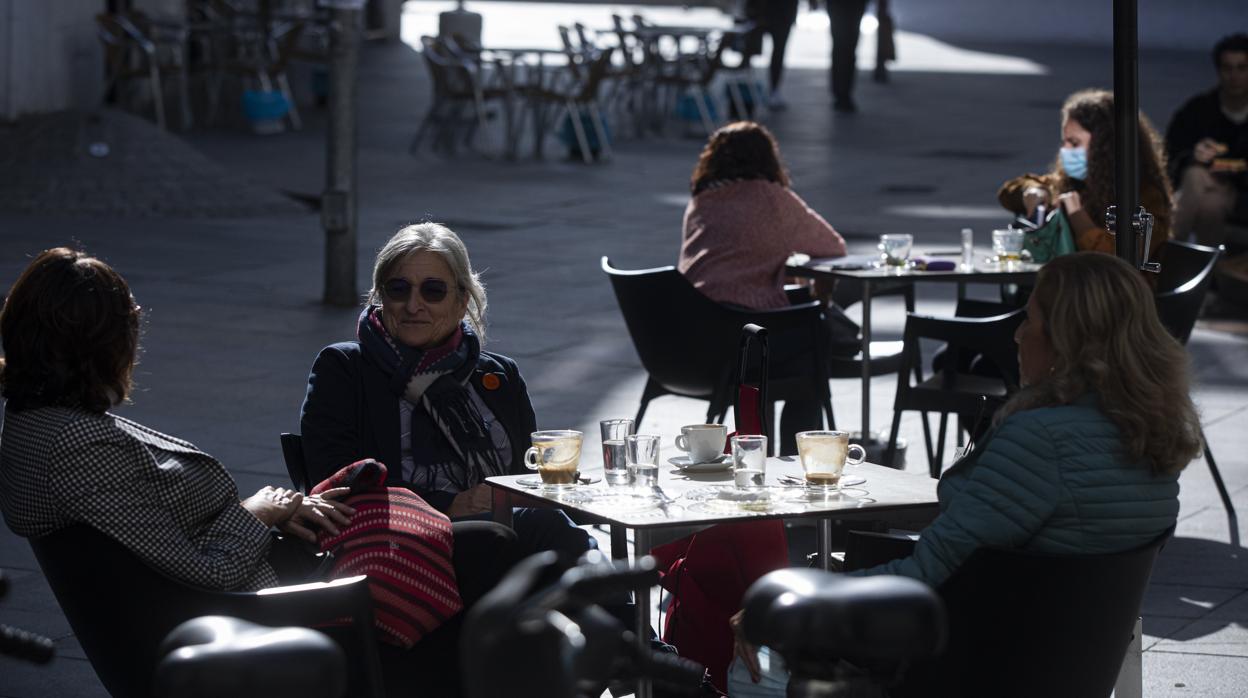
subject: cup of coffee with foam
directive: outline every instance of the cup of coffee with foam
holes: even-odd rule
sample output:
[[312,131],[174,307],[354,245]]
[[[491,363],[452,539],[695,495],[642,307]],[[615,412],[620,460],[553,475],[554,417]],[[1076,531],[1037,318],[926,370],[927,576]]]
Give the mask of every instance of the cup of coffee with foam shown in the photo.
[[537,471],[543,484],[550,486],[569,486],[577,483],[579,462],[583,436],[581,432],[573,430],[548,430],[533,432],[531,436],[532,447],[527,450],[524,457],[525,464],[529,469]]

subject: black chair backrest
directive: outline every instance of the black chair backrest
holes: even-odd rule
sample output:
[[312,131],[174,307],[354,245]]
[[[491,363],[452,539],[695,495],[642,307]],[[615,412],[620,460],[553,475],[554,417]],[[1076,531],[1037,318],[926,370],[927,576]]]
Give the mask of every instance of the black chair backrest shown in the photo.
[[1151,543],[1127,552],[1101,555],[1050,555],[1013,550],[979,549],[939,588],[949,617],[949,640],[945,653],[909,672],[899,696],[1010,696],[1014,698],[1106,698],[1114,688],[1156,556],[1172,532],[1167,532]]
[[1160,253],[1161,269],[1157,279],[1156,293],[1154,297],[1160,320],[1170,333],[1184,345],[1188,342],[1213,277],[1214,267],[1223,249],[1170,240],[1166,242]]
[[820,311],[818,301],[774,311],[738,311],[715,302],[698,291],[675,267],[669,266],[643,270],[627,271],[614,268],[607,257],[602,257],[602,268],[610,279],[628,330],[641,362],[651,378],[669,392],[692,397],[708,398],[716,391],[734,382],[735,359],[742,326],[751,322],[765,326],[773,337],[782,331],[810,326]]
[[[907,380],[922,363],[919,343],[922,338],[946,342],[950,357],[964,351],[981,354],[998,368],[1008,390],[1012,392],[1019,384],[1019,371],[1014,334],[1024,317],[1023,310],[1016,310],[1006,314],[988,317],[934,317],[908,313],[904,334],[905,350],[902,375],[904,379],[899,381],[899,395],[907,386]],[[946,362],[944,373],[952,374],[956,368],[955,362]]]
[[609,276],[628,330],[641,362],[651,378],[671,392],[694,397],[709,397],[713,391],[730,380],[741,324],[733,325],[725,309],[699,292],[672,266],[634,271],[616,270],[604,256],[601,267]]
[[104,687],[115,697],[151,697],[154,671],[160,657],[160,645],[168,633],[182,622],[203,615],[228,615],[267,625],[306,625],[350,616],[354,632],[347,635],[352,646],[344,646],[352,660],[351,684],[355,693],[381,696],[381,676],[373,627],[372,601],[364,577],[311,589],[276,593],[221,592],[196,588],[159,573],[117,541],[87,525],[76,525],[30,540],[31,546],[64,614]]
[[302,438],[300,434],[282,433],[280,437],[281,448],[288,475],[295,488],[306,493],[313,485],[308,480],[305,457],[303,451]]

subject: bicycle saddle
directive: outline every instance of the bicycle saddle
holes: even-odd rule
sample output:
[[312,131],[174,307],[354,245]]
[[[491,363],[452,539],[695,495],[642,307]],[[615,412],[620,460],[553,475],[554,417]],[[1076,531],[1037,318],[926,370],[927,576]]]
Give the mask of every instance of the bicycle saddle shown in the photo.
[[297,627],[268,627],[226,616],[202,616],[182,623],[167,635],[161,649],[162,658],[155,671],[155,695],[159,697],[206,698],[261,696],[265,698],[337,698],[346,692],[346,661],[342,651],[329,637],[312,629]]
[[769,573],[753,584],[744,597],[743,628],[747,639],[754,644],[768,646],[783,656],[795,675],[805,666],[821,667],[836,659],[843,659],[860,666],[895,667],[909,660],[934,655],[945,643],[946,627],[943,602],[931,588],[916,580],[894,576],[854,578],[811,569],[786,569]]

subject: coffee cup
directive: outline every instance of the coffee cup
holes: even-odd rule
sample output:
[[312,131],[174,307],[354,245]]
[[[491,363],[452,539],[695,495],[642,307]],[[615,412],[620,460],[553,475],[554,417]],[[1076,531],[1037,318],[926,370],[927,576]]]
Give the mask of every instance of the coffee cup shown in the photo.
[[[862,463],[865,457],[865,451],[860,445],[848,443],[849,433],[841,431],[804,431],[796,434],[798,452],[808,486],[814,487],[831,488],[838,486],[846,463],[856,465]],[[857,449],[857,456],[849,457],[849,451]]]
[[537,471],[544,485],[564,486],[576,484],[583,436],[581,432],[572,430],[546,430],[531,433],[532,446],[525,453],[524,462],[529,469]]
[[689,458],[692,463],[704,463],[712,461],[722,456],[727,433],[726,427],[721,424],[695,424],[681,427],[681,434],[676,437],[675,442],[678,449],[689,453]]

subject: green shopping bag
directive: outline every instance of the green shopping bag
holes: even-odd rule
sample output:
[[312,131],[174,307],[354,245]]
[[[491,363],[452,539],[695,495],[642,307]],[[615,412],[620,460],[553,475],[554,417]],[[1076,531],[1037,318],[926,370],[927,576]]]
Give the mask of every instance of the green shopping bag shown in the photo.
[[1056,257],[1075,252],[1076,248],[1073,233],[1069,222],[1063,210],[1059,206],[1046,220],[1043,225],[1033,230],[1027,230],[1024,234],[1024,248],[1031,256],[1033,262],[1040,263],[1046,263]]

